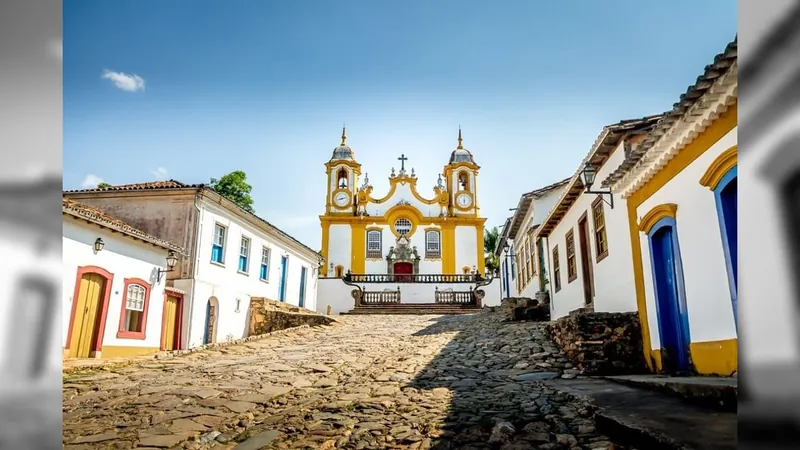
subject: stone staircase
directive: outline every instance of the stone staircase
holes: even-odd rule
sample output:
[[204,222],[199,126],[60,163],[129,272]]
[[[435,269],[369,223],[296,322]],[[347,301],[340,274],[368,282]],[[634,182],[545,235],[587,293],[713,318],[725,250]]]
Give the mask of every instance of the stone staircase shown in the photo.
[[474,314],[482,311],[482,308],[472,305],[464,305],[442,304],[431,303],[421,304],[400,304],[386,304],[371,306],[359,306],[348,312],[341,314],[352,315],[361,315],[365,314],[378,315],[442,315],[465,314]]

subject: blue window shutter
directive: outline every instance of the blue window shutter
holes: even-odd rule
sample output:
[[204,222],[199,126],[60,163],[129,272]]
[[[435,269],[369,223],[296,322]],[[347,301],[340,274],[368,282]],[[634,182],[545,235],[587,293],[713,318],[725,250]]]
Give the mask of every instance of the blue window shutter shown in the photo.
[[264,280],[268,279],[267,278],[267,266],[264,264],[262,264],[260,268],[260,278]]
[[212,261],[221,263],[222,261],[222,257],[221,259],[222,253],[222,249],[220,246],[214,245],[212,248]]

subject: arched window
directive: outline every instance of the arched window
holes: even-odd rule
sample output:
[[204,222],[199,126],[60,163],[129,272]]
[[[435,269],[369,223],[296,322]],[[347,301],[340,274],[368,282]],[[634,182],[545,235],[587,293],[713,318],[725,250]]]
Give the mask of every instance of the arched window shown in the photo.
[[440,234],[439,231],[433,230],[426,232],[426,258],[440,258],[441,256]]
[[463,266],[462,269],[463,274],[470,274],[471,270],[472,269],[468,266]]
[[382,258],[382,240],[381,231],[377,230],[372,230],[367,233],[367,258],[376,259]]
[[337,180],[337,186],[340,188],[347,188],[348,184],[348,176],[347,171],[343,168],[338,171]]
[[337,265],[335,268],[335,277],[339,278],[343,278],[344,276],[344,267],[340,265]]
[[459,183],[459,190],[468,191],[469,191],[469,176],[467,172],[460,172],[458,177]]
[[137,279],[126,279],[124,285],[124,291],[123,306],[120,319],[120,326],[117,335],[118,338],[138,339],[144,339],[145,335],[150,289],[150,285],[143,280]]
[[397,233],[401,235],[407,235],[411,232],[412,228],[412,224],[409,219],[405,218],[400,218],[396,220],[394,227]]

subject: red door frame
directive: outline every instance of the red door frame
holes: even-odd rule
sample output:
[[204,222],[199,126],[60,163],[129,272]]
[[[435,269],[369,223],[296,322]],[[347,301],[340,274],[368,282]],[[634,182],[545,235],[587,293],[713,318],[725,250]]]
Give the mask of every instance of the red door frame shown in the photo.
[[160,345],[160,350],[172,350],[165,348],[164,331],[166,324],[166,313],[167,297],[170,296],[176,297],[178,300],[176,309],[177,309],[176,319],[177,323],[176,332],[176,341],[178,350],[182,348],[182,335],[184,294],[165,290],[164,293],[164,302],[162,308],[161,336]]
[[101,352],[107,315],[114,275],[108,271],[98,266],[82,266],[77,269],[76,279],[73,296],[71,310],[67,339],[64,348],[69,351],[77,305],[77,299],[80,293],[81,278],[86,274],[95,274],[99,275],[105,279],[103,291],[100,300],[101,304],[98,309],[100,315],[98,325],[92,338],[94,342],[94,352]]

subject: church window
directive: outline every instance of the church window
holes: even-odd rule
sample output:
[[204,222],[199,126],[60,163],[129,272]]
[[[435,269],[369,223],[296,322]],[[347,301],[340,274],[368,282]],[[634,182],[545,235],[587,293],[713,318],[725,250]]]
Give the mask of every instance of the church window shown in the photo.
[[440,236],[439,231],[426,231],[426,258],[437,258],[441,257]]
[[595,231],[595,246],[597,262],[598,262],[605,258],[608,254],[608,247],[605,224],[602,197],[599,197],[593,202],[592,207]]
[[556,245],[553,250],[553,280],[555,293],[556,292],[560,291],[561,287],[560,270],[560,265],[558,248]]
[[382,258],[382,240],[381,231],[376,230],[372,230],[367,233],[367,258]]
[[134,279],[127,279],[125,282],[123,303],[124,307],[121,316],[120,328],[117,337],[120,338],[126,338],[145,339],[145,326],[150,285],[142,280]]
[[399,218],[395,223],[395,230],[398,234],[403,235],[407,235],[411,232],[412,224],[409,219],[405,218]]
[[269,272],[269,266],[271,254],[271,250],[266,247],[262,247],[261,263],[260,268],[260,276],[259,274],[260,279],[265,281],[268,280]]
[[469,189],[469,177],[467,173],[468,172],[460,172],[458,177],[459,183],[459,189],[464,191],[468,191]]
[[577,263],[575,251],[574,231],[570,229],[566,236],[566,254],[567,260],[568,282],[569,283],[573,281],[577,278]]
[[469,266],[463,266],[462,269],[463,274],[470,274],[471,270]]
[[335,268],[335,276],[338,278],[343,278],[344,276],[344,267],[340,265],[337,265]]
[[212,247],[211,261],[216,263],[223,264],[224,262],[224,249],[226,233],[226,229],[223,225],[215,224]]
[[348,176],[347,171],[343,168],[338,171],[337,180],[337,186],[340,188],[347,188],[348,184]]
[[246,237],[242,237],[241,240],[240,248],[239,263],[238,268],[239,272],[247,273],[249,269],[249,262],[248,264],[250,245],[250,239]]

